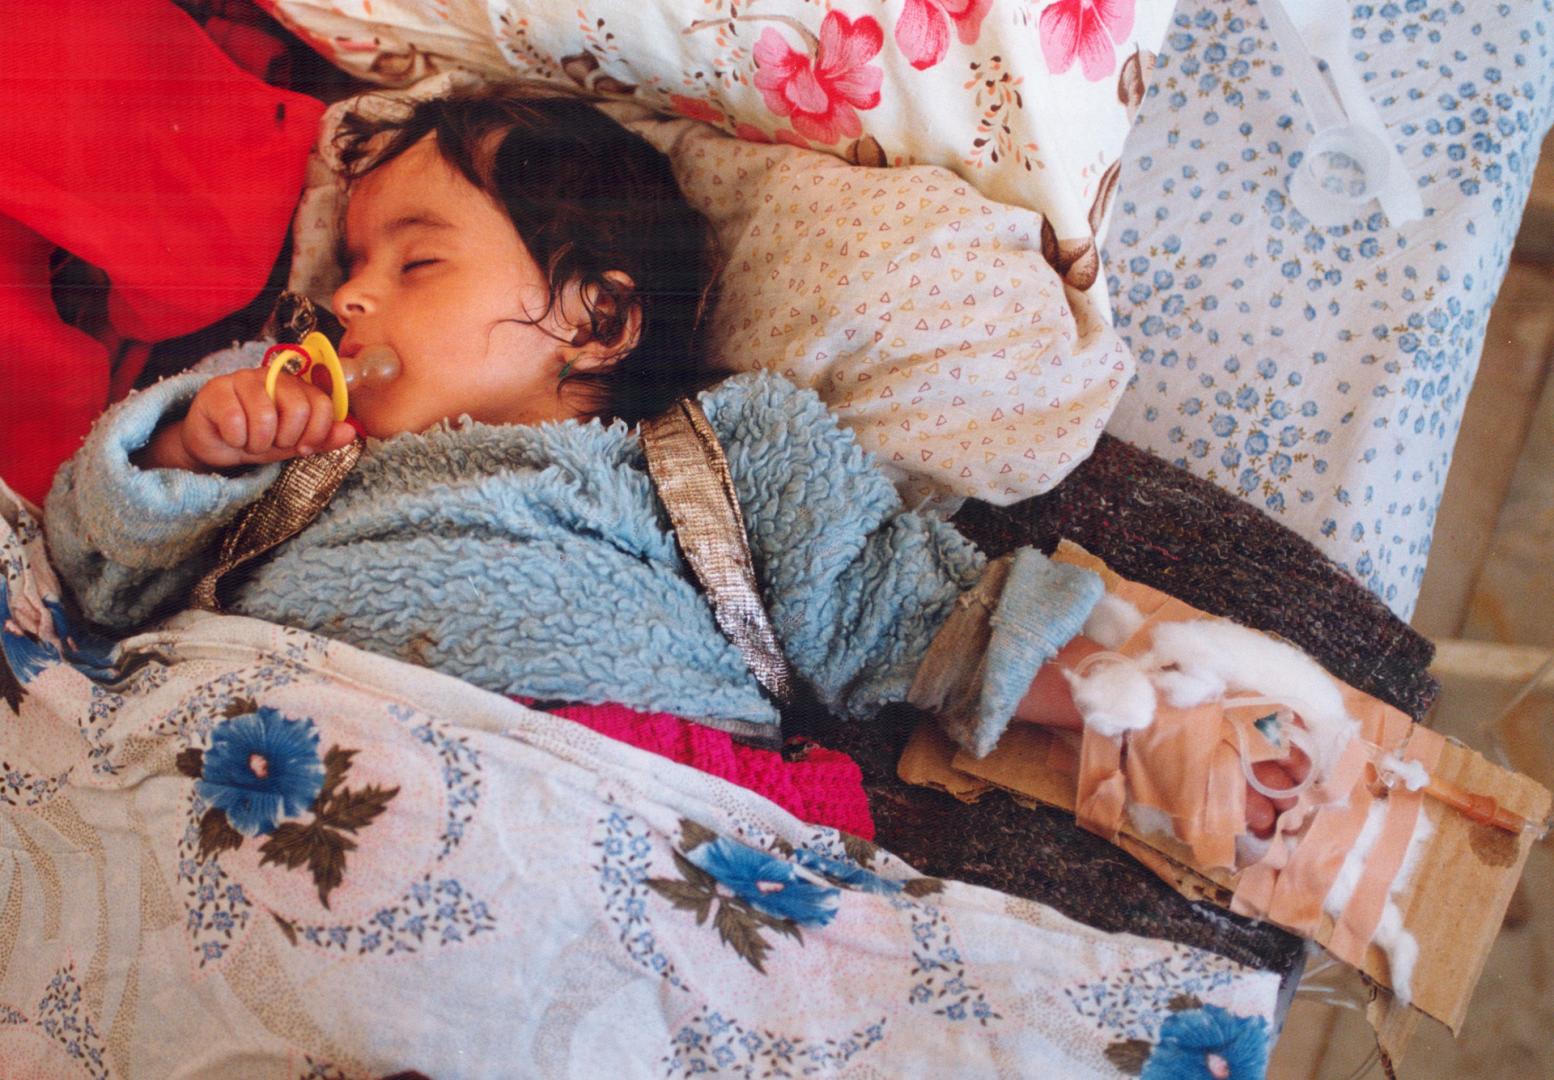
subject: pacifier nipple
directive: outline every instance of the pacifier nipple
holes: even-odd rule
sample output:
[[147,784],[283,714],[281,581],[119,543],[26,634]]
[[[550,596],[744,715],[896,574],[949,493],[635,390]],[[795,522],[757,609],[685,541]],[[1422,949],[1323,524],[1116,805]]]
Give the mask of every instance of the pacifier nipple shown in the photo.
[[370,346],[354,357],[340,357],[345,384],[353,392],[368,387],[376,388],[385,385],[398,377],[401,371],[401,363],[397,353],[392,347],[382,344]]

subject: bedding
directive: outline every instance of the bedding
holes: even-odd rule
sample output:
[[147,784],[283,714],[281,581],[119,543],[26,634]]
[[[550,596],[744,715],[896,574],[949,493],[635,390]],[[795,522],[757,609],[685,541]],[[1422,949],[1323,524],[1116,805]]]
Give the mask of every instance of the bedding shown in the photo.
[[909,504],[930,500],[946,507],[970,496],[1001,506],[1049,490],[1089,455],[1135,368],[1096,296],[1064,280],[1042,251],[1043,216],[993,201],[942,168],[915,166],[865,171],[823,154],[726,138],[707,126],[643,119],[631,125],[670,154],[682,187],[713,224],[727,260],[707,339],[714,355],[738,370],[771,369],[815,390],[888,470]]
[[1287,183],[1307,138],[1304,113],[1255,7],[1240,0],[1181,0],[1125,150],[1113,226],[1104,250],[1117,325],[1138,362],[1138,377],[1111,420],[1109,431],[1221,485],[1303,535],[1407,619],[1415,606],[1452,450],[1544,134],[1554,120],[1553,5],[1548,0],[1472,5],[1425,0],[1349,4],[1348,47],[1425,204],[1425,219],[1394,228],[1376,206],[1346,226],[1316,229],[1287,201]]
[[438,674],[243,617],[187,613],[116,646],[74,627],[45,558],[39,528],[26,508],[0,488],[1,724],[0,1060],[43,1076],[373,1077],[413,1068],[424,1075],[679,1076],[711,1071],[783,1076],[865,1069],[885,1074],[1161,1076],[1214,1052],[1240,1075],[1261,1075],[1279,978],[1193,948],[1092,930],[1037,904],[921,875],[883,850],[832,830],[803,825],[757,795]]
[[263,6],[336,64],[367,82],[401,87],[440,70],[460,69],[488,80],[524,76],[582,86],[667,113],[701,120],[750,141],[811,147],[865,165],[931,164],[951,169],[992,199],[1048,214],[1071,259],[1086,258],[1093,276],[1099,197],[1109,190],[1149,53],[1157,47],[1172,10],[1171,0],[1058,0],[1042,3],[995,3],[987,0],[853,0],[845,5],[815,5],[798,0],[765,0],[758,4],[703,0],[648,4],[625,0],[488,0],[351,0],[326,6],[314,0],[260,0]]

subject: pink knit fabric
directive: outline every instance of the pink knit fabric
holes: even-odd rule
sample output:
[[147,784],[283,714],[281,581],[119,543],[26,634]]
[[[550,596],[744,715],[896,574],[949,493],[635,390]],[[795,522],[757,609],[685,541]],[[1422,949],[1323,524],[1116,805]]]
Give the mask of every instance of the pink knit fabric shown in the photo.
[[780,753],[739,745],[726,733],[664,713],[642,713],[618,704],[562,706],[546,710],[553,714],[574,721],[604,735],[688,765],[761,794],[806,822],[831,826],[871,841],[876,833],[859,767],[848,755],[813,745],[801,760],[784,761]]

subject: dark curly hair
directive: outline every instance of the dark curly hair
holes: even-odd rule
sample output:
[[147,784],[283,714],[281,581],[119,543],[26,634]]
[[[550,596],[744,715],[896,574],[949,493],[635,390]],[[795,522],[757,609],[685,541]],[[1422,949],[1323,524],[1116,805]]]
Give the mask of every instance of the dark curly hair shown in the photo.
[[[589,340],[620,342],[633,308],[641,314],[639,341],[597,370],[562,372],[561,377],[590,391],[590,414],[633,424],[664,411],[675,399],[704,387],[718,378],[704,356],[703,336],[716,278],[715,242],[706,219],[686,202],[664,154],[596,109],[585,97],[546,86],[512,82],[405,104],[384,119],[353,110],[345,116],[335,140],[346,179],[353,181],[390,162],[431,133],[444,160],[502,205],[534,260],[547,274],[550,294],[547,315],[566,286],[580,285],[589,321]],[[623,285],[606,272],[623,271],[633,284]]]

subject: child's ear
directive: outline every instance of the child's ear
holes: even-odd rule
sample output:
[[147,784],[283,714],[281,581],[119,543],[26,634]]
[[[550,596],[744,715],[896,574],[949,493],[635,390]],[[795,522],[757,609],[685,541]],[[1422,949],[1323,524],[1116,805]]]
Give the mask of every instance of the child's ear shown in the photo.
[[[602,275],[611,283],[609,289],[596,282],[584,283],[577,279],[567,285],[562,298],[563,319],[571,336],[569,343],[561,348],[562,358],[570,370],[582,371],[603,369],[635,349],[641,337],[642,313],[634,292],[635,285],[630,276],[621,271],[611,270]],[[602,331],[596,335],[594,328],[596,323]]]

